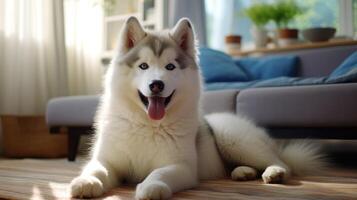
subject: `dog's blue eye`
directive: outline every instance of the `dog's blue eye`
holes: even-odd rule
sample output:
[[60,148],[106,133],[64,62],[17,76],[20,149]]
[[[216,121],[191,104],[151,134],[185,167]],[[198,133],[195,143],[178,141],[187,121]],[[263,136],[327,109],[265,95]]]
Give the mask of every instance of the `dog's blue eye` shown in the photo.
[[170,70],[170,71],[175,69],[177,67],[173,64],[171,63],[167,65],[164,67],[168,70]]
[[147,63],[143,63],[139,65],[139,68],[143,70],[145,70],[149,68],[149,65]]

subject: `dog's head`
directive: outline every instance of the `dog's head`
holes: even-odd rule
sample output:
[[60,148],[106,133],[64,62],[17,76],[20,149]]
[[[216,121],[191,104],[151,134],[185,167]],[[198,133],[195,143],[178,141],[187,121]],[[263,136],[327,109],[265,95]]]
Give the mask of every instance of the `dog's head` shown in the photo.
[[130,17],[126,22],[121,32],[118,50],[118,54],[114,60],[109,71],[111,81],[105,86],[111,88],[112,93],[124,94],[127,100],[133,103],[146,113],[149,118],[153,120],[162,120],[169,111],[173,104],[178,104],[174,107],[182,106],[184,101],[189,102],[194,105],[198,101],[200,89],[200,79],[196,52],[194,31],[189,19],[181,19],[172,30],[159,32],[160,33],[145,31],[135,17]]

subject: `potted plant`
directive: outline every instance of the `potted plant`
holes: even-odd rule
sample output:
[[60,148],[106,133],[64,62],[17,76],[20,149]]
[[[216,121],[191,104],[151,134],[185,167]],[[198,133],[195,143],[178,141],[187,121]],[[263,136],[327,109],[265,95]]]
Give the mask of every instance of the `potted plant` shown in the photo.
[[280,0],[272,6],[271,13],[271,19],[275,22],[277,29],[277,34],[278,44],[281,45],[287,45],[298,40],[298,29],[294,29],[288,28],[288,24],[298,15],[301,13],[301,9],[293,0],[285,1]]
[[252,35],[254,39],[255,45],[257,47],[264,47],[267,45],[268,39],[268,35],[265,26],[270,20],[271,18],[271,12],[272,6],[268,4],[264,3],[257,3],[244,10],[244,14],[252,21],[254,25],[251,30]]

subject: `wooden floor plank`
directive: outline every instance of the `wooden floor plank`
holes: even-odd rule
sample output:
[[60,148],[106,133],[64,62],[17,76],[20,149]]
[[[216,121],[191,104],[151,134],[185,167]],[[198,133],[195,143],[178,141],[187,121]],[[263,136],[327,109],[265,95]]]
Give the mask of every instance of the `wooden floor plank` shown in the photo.
[[[357,200],[357,170],[345,169],[336,169],[325,172],[323,176],[297,177],[293,178],[285,185],[276,184],[272,185],[266,185],[260,180],[244,182],[237,182],[225,179],[202,182],[200,185],[193,189],[180,192],[174,195],[173,200],[191,199],[194,200],[205,199],[209,200],[211,199],[226,200],[224,199],[255,200],[271,199],[278,200],[295,200],[306,199],[310,200],[321,199],[336,200],[353,199]],[[69,162],[63,159],[43,160],[28,159],[18,160],[0,159],[0,199],[69,199],[67,188],[69,181],[78,174],[83,161],[75,162]],[[134,197],[135,186],[124,186],[110,191],[101,199],[112,200],[128,200]]]

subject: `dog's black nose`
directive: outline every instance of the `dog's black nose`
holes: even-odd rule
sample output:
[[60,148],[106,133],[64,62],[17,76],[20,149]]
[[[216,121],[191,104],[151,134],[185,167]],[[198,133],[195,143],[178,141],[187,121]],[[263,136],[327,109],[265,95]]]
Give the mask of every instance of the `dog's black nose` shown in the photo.
[[160,80],[154,80],[149,86],[150,90],[154,93],[159,93],[163,91],[164,89],[164,82]]

